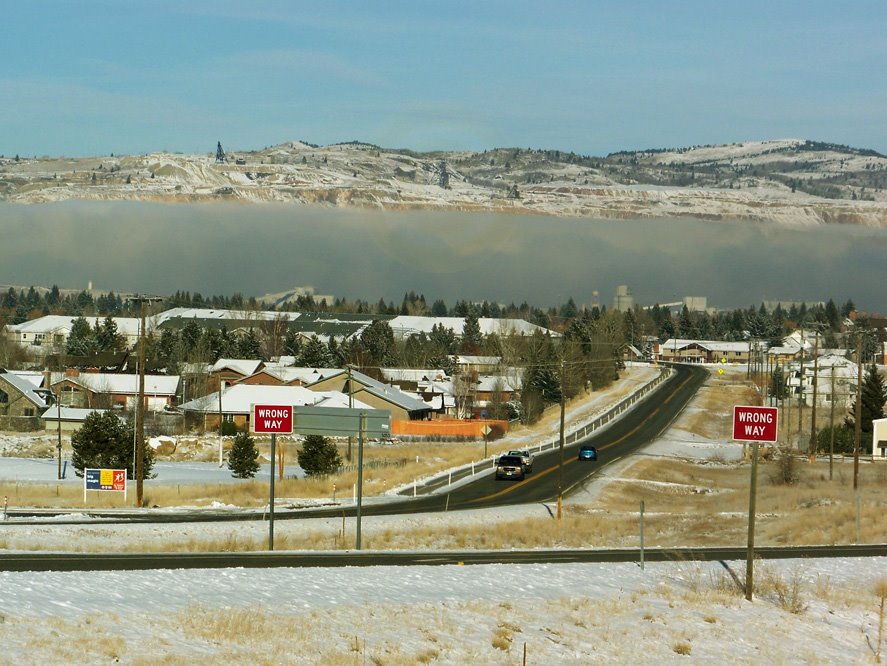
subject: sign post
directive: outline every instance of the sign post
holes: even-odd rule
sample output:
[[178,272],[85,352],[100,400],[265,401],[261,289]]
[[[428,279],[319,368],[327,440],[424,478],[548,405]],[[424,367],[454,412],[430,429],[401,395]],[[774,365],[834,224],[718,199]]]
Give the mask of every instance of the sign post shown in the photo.
[[355,546],[356,550],[361,550],[361,524],[363,465],[363,445],[364,437],[390,437],[390,414],[387,410],[304,406],[297,406],[294,411],[295,426],[294,431],[299,434],[329,436],[358,437],[358,478],[356,494],[356,533]]
[[293,405],[253,405],[251,421],[253,432],[257,434],[271,434],[270,470],[269,507],[269,552],[274,550],[274,519],[275,483],[276,434],[291,434],[293,430]]
[[755,526],[755,514],[758,453],[759,441],[777,442],[778,409],[774,407],[746,406],[734,406],[733,427],[733,440],[753,442],[750,487],[746,577],[746,599],[751,601],[753,597],[754,530]]

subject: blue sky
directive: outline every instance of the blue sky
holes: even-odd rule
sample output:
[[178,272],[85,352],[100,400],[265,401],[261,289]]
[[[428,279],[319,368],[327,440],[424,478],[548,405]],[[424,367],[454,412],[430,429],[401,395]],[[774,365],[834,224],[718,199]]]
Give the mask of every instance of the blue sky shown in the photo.
[[828,141],[887,151],[887,2],[779,1],[710,2],[478,1],[279,2],[244,0],[168,1],[32,0],[4,4],[0,45],[0,155],[88,155],[158,151],[209,152],[219,139],[227,149],[246,150],[298,139],[324,144],[358,139],[386,146],[418,149],[482,149],[500,146],[544,147],[597,155],[619,150],[793,137]]

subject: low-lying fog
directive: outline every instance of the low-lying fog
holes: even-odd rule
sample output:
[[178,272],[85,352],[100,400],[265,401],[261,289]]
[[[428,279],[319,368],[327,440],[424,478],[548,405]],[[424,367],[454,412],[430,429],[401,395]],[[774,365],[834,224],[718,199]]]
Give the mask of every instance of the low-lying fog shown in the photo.
[[96,289],[166,295],[181,289],[206,295],[239,293],[258,296],[310,284],[319,293],[374,302],[381,297],[399,303],[406,290],[424,294],[429,303],[441,297],[451,306],[459,299],[558,305],[573,297],[577,303],[590,303],[596,289],[602,304],[611,304],[616,285],[628,284],[638,303],[670,302],[686,295],[708,296],[709,305],[720,307],[748,306],[766,299],[816,300],[834,298],[839,305],[850,296],[861,309],[887,311],[887,231],[845,226],[794,228],[746,222],[704,222],[693,220],[649,220],[615,221],[503,215],[418,212],[388,212],[300,207],[291,205],[161,204],[131,202],[70,202],[44,205],[0,205],[0,284],[85,287],[90,280]]

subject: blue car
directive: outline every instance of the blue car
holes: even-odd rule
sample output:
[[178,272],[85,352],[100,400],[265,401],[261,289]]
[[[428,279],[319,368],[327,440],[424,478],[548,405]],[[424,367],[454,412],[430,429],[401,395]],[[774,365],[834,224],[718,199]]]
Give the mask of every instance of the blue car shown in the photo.
[[590,445],[583,445],[579,447],[578,456],[578,461],[588,460],[592,460],[596,461],[598,459],[598,455],[597,451],[595,447]]

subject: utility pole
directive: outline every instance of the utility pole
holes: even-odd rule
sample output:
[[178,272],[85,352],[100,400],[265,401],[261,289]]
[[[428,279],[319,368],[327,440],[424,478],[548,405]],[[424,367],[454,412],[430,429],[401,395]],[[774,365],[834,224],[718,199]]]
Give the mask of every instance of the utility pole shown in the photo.
[[855,427],[854,460],[853,485],[854,490],[858,490],[859,455],[861,440],[861,421],[862,417],[861,413],[862,383],[862,331],[857,332],[857,383],[855,413]]
[[557,512],[557,519],[560,523],[562,516],[563,471],[564,461],[564,450],[565,438],[564,434],[565,414],[564,366],[564,362],[561,358],[560,367],[560,412],[559,445],[558,487]]
[[798,449],[801,450],[801,440],[803,428],[803,408],[805,400],[804,394],[805,382],[804,353],[805,351],[804,346],[806,342],[804,329],[802,326],[801,333],[801,339],[799,385],[798,425]]
[[136,506],[140,508],[143,506],[144,452],[145,382],[146,342],[146,316],[145,307],[146,303],[159,302],[162,298],[140,295],[129,299],[139,303],[140,310],[139,357],[139,367],[138,400],[136,406],[136,420],[135,427],[136,447],[134,465],[134,474],[136,482]]
[[818,350],[819,328],[817,328],[815,333],[814,354],[813,387],[813,400],[811,412],[811,419],[812,421],[811,430],[809,452],[811,462],[815,461],[817,442],[817,425],[816,421],[818,374]]
[[144,448],[144,413],[145,361],[146,357],[145,342],[145,301],[140,299],[139,369],[138,398],[136,413],[136,430],[137,440],[135,466],[137,491],[136,506],[140,508],[143,506]]
[[830,416],[830,430],[829,453],[829,481],[833,480],[833,462],[834,446],[835,432],[834,421],[835,399],[835,367],[833,363],[831,370],[831,393]]
[[59,388],[57,399],[57,433],[58,437],[57,446],[58,474],[58,479],[62,480],[62,446],[61,423],[61,385]]
[[[353,391],[352,366],[347,363],[346,368],[347,372],[349,408],[353,408]],[[349,434],[347,444],[346,459],[350,462],[352,459],[352,438]]]

